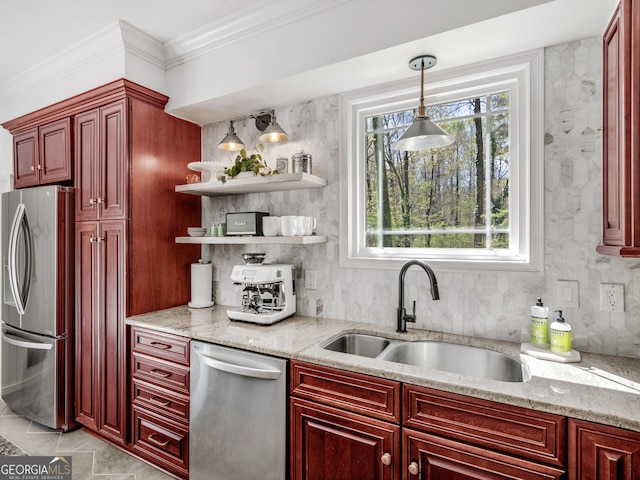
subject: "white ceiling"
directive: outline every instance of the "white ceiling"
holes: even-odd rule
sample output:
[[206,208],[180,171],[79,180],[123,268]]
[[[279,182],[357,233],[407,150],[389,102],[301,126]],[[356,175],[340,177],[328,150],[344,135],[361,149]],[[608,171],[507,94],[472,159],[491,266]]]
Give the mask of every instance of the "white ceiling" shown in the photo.
[[[332,0],[326,10],[310,12],[311,1],[290,0],[0,0],[0,87],[40,63],[79,43],[92,34],[119,20],[123,20],[163,44],[166,52],[178,43],[187,44],[211,30],[231,29],[268,12],[283,32],[295,22],[299,33],[285,38],[265,35],[264,40],[278,42],[279,56],[270,65],[265,63],[260,37],[254,38],[252,50],[244,51],[241,66],[246,69],[254,61],[261,66],[261,74],[250,82],[244,81],[237,68],[219,68],[219,78],[211,78],[211,88],[196,98],[178,91],[174,113],[202,124],[227,119],[254,109],[278,107],[317,97],[409,77],[416,74],[407,68],[408,59],[420,53],[438,53],[440,70],[508,54],[602,34],[618,0],[399,0]],[[304,5],[307,10],[304,16],[292,14]],[[225,54],[233,56],[235,44],[230,43]]]

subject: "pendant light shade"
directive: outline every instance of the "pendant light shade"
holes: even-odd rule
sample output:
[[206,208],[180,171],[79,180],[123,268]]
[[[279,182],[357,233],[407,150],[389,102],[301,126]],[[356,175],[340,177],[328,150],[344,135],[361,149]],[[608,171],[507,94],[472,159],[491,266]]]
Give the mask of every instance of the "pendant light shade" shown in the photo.
[[233,122],[230,122],[230,125],[228,133],[218,145],[218,149],[219,148],[226,151],[238,151],[242,150],[245,146],[236,134],[233,126]]
[[449,134],[433,122],[430,118],[425,115],[424,94],[424,70],[433,67],[437,61],[436,57],[429,55],[424,55],[413,58],[409,63],[409,67],[413,70],[421,70],[421,90],[419,110],[411,125],[397,141],[392,144],[394,149],[404,151],[415,151],[446,146],[454,142],[454,137]]
[[276,120],[276,117],[274,113],[271,113],[270,120],[269,124],[261,135],[260,134],[259,140],[271,143],[275,143],[282,142],[288,140],[288,136],[284,130],[280,127]]

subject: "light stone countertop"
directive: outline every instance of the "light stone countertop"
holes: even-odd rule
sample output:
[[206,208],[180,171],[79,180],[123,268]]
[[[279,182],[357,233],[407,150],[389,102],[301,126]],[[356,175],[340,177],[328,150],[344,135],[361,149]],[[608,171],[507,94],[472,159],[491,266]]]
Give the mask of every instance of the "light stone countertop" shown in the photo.
[[[640,432],[640,359],[583,353],[580,363],[560,363],[537,359],[520,352],[520,344],[411,329],[405,334],[395,333],[395,325],[384,326],[297,315],[270,326],[231,321],[227,318],[225,305],[197,310],[182,306],[127,318],[127,324],[145,327],[194,339],[295,360],[299,360],[441,390],[620,427]],[[326,350],[320,346],[343,333],[363,333],[404,340],[436,340],[488,348],[520,359],[530,372],[531,379],[523,384],[482,379],[435,370],[426,370],[412,366]]]

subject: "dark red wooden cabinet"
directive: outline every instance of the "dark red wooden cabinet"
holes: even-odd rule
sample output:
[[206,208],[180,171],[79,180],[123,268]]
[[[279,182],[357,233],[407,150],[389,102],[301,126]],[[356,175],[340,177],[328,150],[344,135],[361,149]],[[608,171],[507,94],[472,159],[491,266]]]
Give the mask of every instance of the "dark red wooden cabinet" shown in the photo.
[[291,480],[331,479],[336,480],[383,480],[400,479],[400,398],[400,384],[396,382],[338,370],[296,362],[291,362],[290,436]]
[[565,417],[434,390],[405,384],[403,388],[403,469],[407,479],[435,480],[498,479],[564,479],[566,459],[566,421]]
[[63,183],[72,179],[72,137],[71,120],[67,117],[22,131],[13,135],[14,165],[14,188],[20,188],[46,184]]
[[178,336],[133,326],[131,330],[131,390],[132,412],[132,450],[135,454],[181,478],[188,478],[190,376],[189,339]]
[[[176,246],[175,236],[201,221],[200,198],[175,194],[174,187],[183,178],[187,163],[200,158],[200,127],[168,115],[162,110],[168,98],[130,82],[120,81],[95,91],[86,101],[94,106],[75,115],[76,211],[76,312],[78,336],[77,403],[79,422],[121,446],[131,445],[128,372],[129,364],[125,317],[185,304],[190,297],[189,266],[199,255],[199,248]],[[145,418],[144,428],[150,428],[150,415],[143,411],[136,419]]]
[[569,480],[637,480],[640,476],[640,433],[578,420],[569,419]]
[[334,479],[338,480],[357,479],[455,480],[488,479],[564,479],[567,459],[566,417],[435,390],[294,361],[291,365],[290,436],[291,480]]
[[597,247],[597,253],[627,257],[640,257],[640,216],[637,212],[640,208],[640,3],[634,0],[621,0],[619,5],[603,37],[603,162],[602,166],[603,178],[602,186],[603,194],[603,233],[602,244]]

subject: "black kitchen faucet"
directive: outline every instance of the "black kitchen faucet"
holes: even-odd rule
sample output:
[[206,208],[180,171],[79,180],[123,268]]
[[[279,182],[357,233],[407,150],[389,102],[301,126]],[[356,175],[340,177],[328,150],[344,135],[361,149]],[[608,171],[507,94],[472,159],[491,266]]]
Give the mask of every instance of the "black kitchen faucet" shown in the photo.
[[405,333],[407,332],[406,325],[407,322],[415,323],[416,321],[415,309],[416,303],[414,299],[413,304],[413,314],[407,314],[404,305],[404,281],[406,272],[412,265],[416,265],[422,268],[428,276],[430,282],[432,299],[435,300],[439,300],[439,293],[437,281],[435,274],[428,264],[420,260],[411,260],[404,264],[399,273],[399,306],[397,309],[397,332]]

